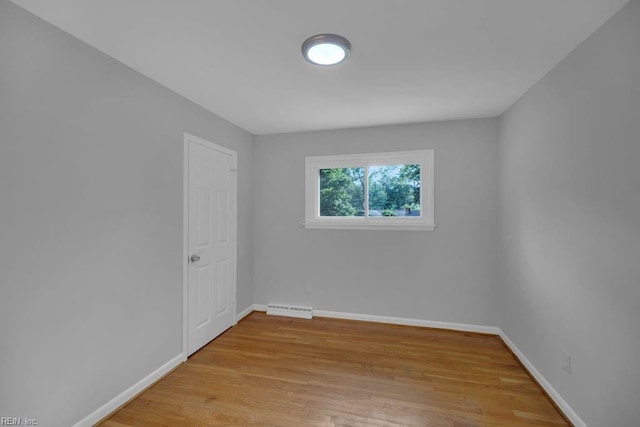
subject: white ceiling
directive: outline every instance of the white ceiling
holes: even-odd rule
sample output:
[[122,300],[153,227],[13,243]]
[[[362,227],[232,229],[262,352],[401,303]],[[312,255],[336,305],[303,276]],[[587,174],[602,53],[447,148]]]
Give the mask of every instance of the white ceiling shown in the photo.
[[[261,134],[495,116],[500,114],[573,49],[629,0],[210,0],[12,0],[19,5],[216,114],[253,133]],[[354,46],[349,60],[334,68],[317,68],[305,61],[300,52],[301,43],[310,35],[329,32],[344,35]]]

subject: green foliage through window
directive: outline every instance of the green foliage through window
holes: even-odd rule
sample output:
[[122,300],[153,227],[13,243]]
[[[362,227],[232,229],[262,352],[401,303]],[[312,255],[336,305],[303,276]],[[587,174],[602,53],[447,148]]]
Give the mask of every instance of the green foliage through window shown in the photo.
[[339,168],[334,169],[320,169],[320,216],[353,216],[360,212],[364,212],[364,168]]
[[368,216],[420,216],[420,193],[421,173],[419,164],[401,164],[364,167],[320,169],[320,216],[365,216],[365,189],[368,185]]

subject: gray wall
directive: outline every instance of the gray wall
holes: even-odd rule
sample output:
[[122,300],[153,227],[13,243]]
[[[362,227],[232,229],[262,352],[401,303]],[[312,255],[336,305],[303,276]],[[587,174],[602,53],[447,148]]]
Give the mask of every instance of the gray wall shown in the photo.
[[[503,279],[500,326],[589,426],[640,426],[640,368],[640,261],[640,1],[634,0],[566,58],[501,118],[501,204]],[[573,356],[573,372],[570,376],[561,370],[561,352],[563,348]]]
[[[498,119],[476,120],[262,136],[255,138],[255,265],[256,303],[280,302],[311,305],[316,309],[432,320],[492,325],[497,323],[494,313],[498,227]],[[307,230],[302,225],[304,218],[304,156],[405,150],[435,148],[435,216],[438,228],[433,232]],[[312,294],[305,293],[306,282],[311,283]]]
[[35,416],[43,426],[70,426],[182,352],[182,235],[183,131],[187,131],[239,151],[239,263],[238,294],[239,310],[253,304],[252,135],[211,114],[10,3],[0,0],[0,416]]

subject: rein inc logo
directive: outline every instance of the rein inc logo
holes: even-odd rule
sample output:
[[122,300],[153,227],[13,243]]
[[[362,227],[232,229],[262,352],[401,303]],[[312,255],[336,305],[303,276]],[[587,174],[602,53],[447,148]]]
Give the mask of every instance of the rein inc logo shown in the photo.
[[35,418],[21,417],[0,417],[0,426],[39,426],[38,422]]

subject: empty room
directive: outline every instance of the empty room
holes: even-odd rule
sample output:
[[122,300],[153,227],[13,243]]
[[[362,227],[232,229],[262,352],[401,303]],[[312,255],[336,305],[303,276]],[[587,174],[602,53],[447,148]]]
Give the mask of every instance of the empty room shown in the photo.
[[54,427],[195,426],[541,426],[640,427],[640,206],[640,0],[185,0],[0,0],[0,424]]

